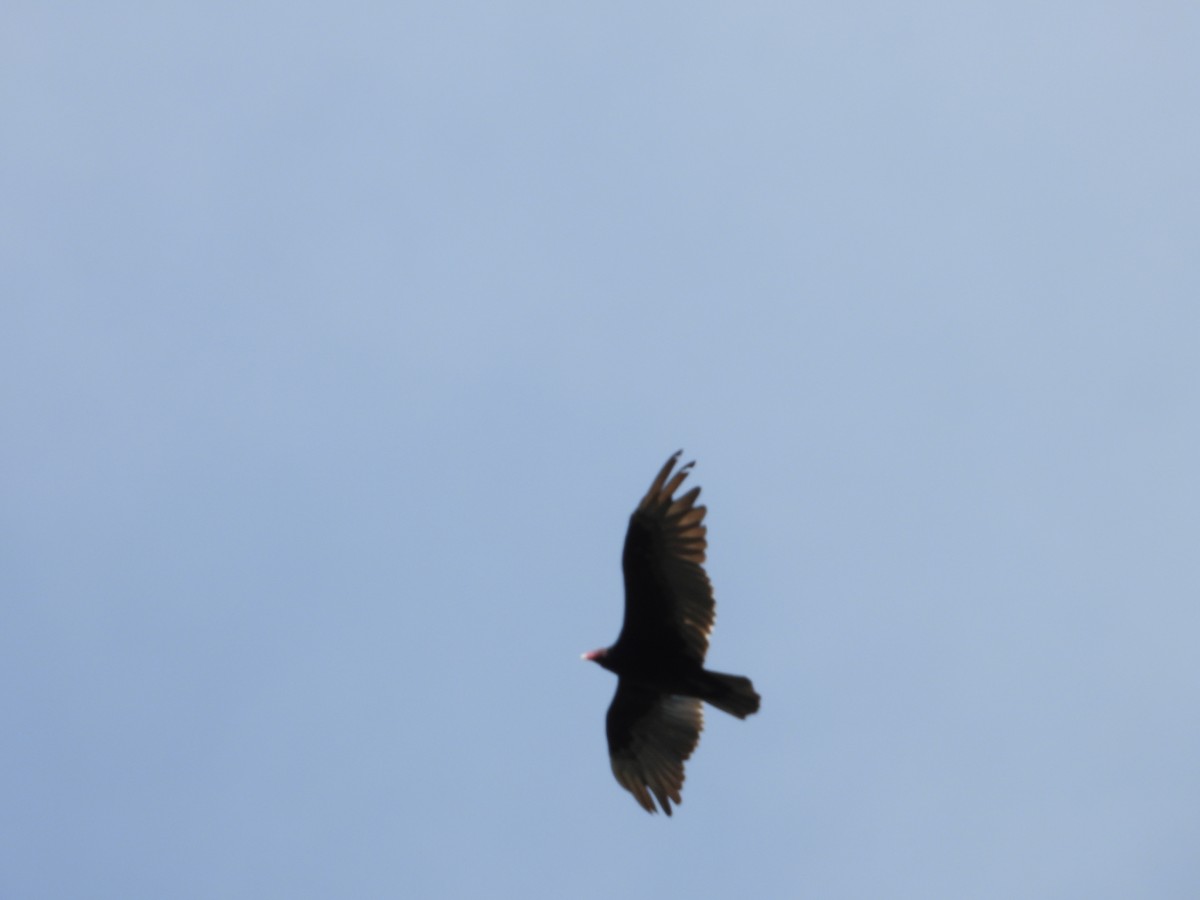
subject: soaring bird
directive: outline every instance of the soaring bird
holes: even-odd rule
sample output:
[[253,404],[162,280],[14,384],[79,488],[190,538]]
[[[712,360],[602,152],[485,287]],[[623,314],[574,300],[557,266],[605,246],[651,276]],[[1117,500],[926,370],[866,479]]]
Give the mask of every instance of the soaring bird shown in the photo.
[[649,813],[657,812],[654,798],[669,817],[672,802],[680,805],[685,763],[696,747],[703,726],[702,701],[741,719],[758,711],[761,699],[748,678],[704,669],[704,662],[715,614],[712,587],[703,565],[706,554],[705,506],[695,504],[701,489],[696,486],[676,499],[675,494],[695,464],[690,462],[673,472],[682,450],[667,460],[630,518],[623,553],[625,592],[624,623],[615,645],[582,655],[618,675],[618,686],[607,714],[606,727],[611,764],[616,779]]

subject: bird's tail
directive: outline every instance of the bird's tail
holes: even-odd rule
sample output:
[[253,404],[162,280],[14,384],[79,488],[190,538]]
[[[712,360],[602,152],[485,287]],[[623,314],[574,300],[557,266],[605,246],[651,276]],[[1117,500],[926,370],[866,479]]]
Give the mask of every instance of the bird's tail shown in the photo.
[[704,692],[700,697],[706,702],[719,709],[740,719],[757,712],[760,707],[760,696],[755,690],[749,678],[704,670]]

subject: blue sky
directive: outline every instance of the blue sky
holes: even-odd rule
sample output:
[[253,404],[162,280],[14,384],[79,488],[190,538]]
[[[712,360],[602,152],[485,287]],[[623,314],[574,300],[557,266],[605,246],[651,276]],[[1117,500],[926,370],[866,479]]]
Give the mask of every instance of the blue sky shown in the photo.
[[[178,4],[113,3],[82,8],[10,3],[0,44],[0,293],[0,713],[0,895],[15,898],[508,897],[1183,898],[1200,891],[1200,477],[1200,11],[1192,4]],[[628,514],[667,455],[682,446],[704,488],[718,617],[709,663],[754,677],[763,712],[741,723],[712,711],[674,819],[646,816],[610,776],[602,728],[614,679],[577,656],[616,637],[621,615],[620,547]]]

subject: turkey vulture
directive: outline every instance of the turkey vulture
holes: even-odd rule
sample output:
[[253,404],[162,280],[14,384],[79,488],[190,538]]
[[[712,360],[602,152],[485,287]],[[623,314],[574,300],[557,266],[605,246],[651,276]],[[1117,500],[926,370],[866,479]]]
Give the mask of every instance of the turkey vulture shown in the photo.
[[748,678],[705,670],[703,665],[714,618],[714,602],[711,585],[702,565],[706,550],[705,507],[694,505],[701,488],[695,487],[678,498],[673,496],[695,464],[691,461],[672,474],[682,450],[667,460],[631,517],[623,552],[625,611],[623,627],[614,646],[582,655],[618,675],[618,687],[607,714],[606,728],[612,769],[616,779],[649,813],[657,812],[651,793],[668,817],[672,812],[671,803],[680,804],[685,762],[697,745],[703,725],[702,701],[742,719],[760,709],[760,698]]

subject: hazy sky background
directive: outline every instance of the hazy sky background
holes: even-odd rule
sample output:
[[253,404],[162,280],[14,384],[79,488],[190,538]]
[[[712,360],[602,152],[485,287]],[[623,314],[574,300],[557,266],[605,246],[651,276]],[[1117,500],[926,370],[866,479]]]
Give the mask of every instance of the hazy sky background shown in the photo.
[[[1196,3],[91,3],[12,2],[0,38],[0,719],[0,896],[7,898],[822,898],[1195,898],[1200,892],[1200,12]],[[611,777],[602,726],[615,679],[577,656],[616,637],[622,608],[619,556],[627,516],[667,455],[683,447],[705,492],[718,616],[710,664],[754,677],[763,712],[742,723],[712,711],[674,819],[647,816]]]

